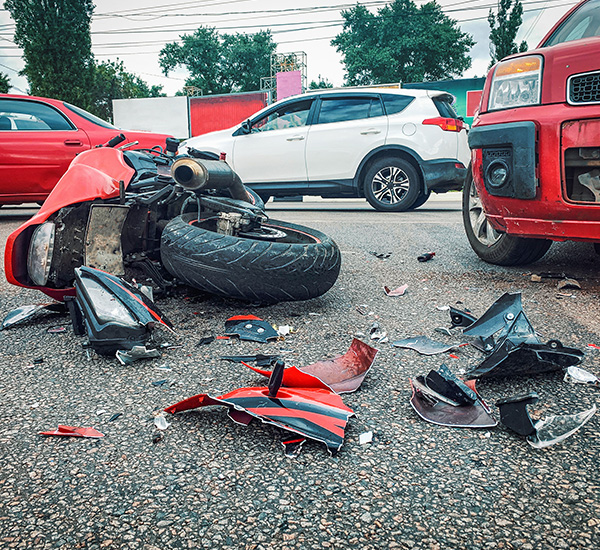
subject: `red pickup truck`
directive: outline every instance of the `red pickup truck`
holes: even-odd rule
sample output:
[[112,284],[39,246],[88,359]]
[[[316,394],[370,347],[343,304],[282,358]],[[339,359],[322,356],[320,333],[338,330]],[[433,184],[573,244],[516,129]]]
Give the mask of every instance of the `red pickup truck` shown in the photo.
[[518,265],[537,261],[546,253],[553,241],[590,241],[600,253],[600,122],[600,0],[583,0],[567,13],[550,31],[535,50],[507,57],[492,67],[487,77],[478,113],[469,134],[469,144],[472,150],[471,169],[468,173],[463,192],[463,219],[468,240],[478,256],[487,262],[500,265]]

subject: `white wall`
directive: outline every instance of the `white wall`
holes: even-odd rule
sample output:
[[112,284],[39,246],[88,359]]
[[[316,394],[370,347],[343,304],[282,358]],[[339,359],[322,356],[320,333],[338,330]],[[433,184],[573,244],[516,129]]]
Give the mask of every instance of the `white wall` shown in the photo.
[[188,98],[184,96],[171,97],[144,98],[138,99],[123,99],[113,100],[113,117],[115,126],[122,129],[147,131],[170,134],[177,138],[190,138],[189,127],[189,115]]

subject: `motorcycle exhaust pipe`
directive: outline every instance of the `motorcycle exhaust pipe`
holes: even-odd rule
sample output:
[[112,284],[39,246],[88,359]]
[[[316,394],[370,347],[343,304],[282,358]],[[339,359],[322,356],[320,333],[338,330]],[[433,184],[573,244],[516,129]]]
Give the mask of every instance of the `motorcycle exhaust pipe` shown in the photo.
[[222,161],[189,158],[187,157],[176,160],[173,164],[171,170],[171,174],[174,180],[188,191],[199,192],[206,189],[210,189],[221,190],[228,189],[234,199],[242,200],[251,204],[252,202],[239,176],[231,169],[229,165]]

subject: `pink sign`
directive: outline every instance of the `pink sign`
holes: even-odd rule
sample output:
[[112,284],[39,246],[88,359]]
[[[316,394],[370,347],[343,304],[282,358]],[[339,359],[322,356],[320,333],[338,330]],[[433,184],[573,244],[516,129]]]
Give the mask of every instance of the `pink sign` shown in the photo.
[[288,71],[286,72],[279,72],[276,74],[277,90],[277,100],[280,100],[290,96],[302,93],[301,71]]

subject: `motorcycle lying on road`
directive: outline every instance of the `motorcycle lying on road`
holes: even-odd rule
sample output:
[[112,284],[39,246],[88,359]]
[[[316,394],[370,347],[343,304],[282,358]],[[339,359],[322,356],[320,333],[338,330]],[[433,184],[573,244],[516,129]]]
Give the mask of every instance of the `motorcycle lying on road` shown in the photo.
[[188,155],[176,156],[177,142],[167,140],[167,149],[134,150],[116,147],[121,141],[119,136],[105,146],[86,151],[77,156],[37,213],[8,237],[5,254],[5,274],[11,284],[38,289],[58,301],[74,293],[75,269],[85,265],[123,278],[128,271],[141,272],[166,293],[180,282],[212,294],[263,304],[315,298],[327,292],[336,282],[342,258],[335,242],[321,232],[294,224],[269,219],[259,196],[246,187],[225,161],[207,158],[205,154],[191,150]]

